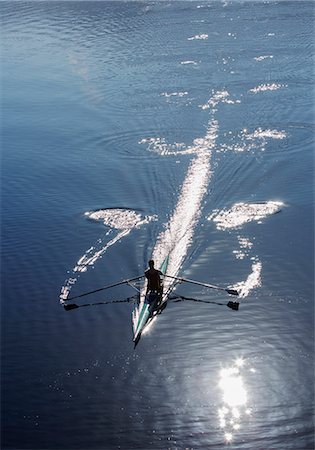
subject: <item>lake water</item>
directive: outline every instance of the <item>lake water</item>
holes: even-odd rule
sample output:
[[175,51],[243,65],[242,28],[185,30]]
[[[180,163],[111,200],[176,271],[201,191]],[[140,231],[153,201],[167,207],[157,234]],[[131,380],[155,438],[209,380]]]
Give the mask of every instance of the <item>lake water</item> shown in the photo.
[[[117,1],[113,2],[1,2],[2,166],[2,365],[2,448],[42,450],[254,449],[314,449],[314,39],[314,3],[310,1],[220,2]],[[225,292],[187,284],[177,285],[172,298],[134,350],[132,339],[132,301],[64,310],[68,298],[143,273],[152,254],[158,266],[166,254],[170,255],[169,274],[240,290],[238,312],[225,306],[232,298]],[[127,285],[75,300],[77,305],[126,299],[136,293]],[[183,296],[202,301],[182,300]]]

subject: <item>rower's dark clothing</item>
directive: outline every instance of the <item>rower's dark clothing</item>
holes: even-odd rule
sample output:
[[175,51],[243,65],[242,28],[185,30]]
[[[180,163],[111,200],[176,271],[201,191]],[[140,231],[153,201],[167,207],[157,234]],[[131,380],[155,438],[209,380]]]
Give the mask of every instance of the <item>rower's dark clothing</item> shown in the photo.
[[161,289],[161,280],[160,275],[163,275],[162,272],[154,268],[151,268],[145,271],[145,275],[148,281],[148,291],[155,291],[159,292]]

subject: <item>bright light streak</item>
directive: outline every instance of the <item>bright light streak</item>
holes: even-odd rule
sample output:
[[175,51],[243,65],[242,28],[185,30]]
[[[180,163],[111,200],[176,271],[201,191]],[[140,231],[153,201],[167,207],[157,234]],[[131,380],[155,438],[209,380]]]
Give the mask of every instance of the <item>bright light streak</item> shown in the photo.
[[219,387],[222,392],[223,405],[218,409],[219,427],[224,430],[224,438],[226,443],[230,443],[234,438],[234,433],[242,428],[242,420],[251,415],[251,409],[247,407],[248,397],[244,382],[243,375],[244,371],[248,369],[248,373],[254,373],[254,371],[246,368],[246,359],[239,357],[234,360],[233,366],[222,368],[219,375]]

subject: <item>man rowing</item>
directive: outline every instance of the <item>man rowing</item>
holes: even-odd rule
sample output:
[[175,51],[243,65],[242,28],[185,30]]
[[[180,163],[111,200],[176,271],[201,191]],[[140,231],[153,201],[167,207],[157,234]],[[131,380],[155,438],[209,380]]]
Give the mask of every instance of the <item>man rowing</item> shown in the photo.
[[159,270],[155,269],[153,260],[149,260],[149,267],[150,268],[145,271],[145,277],[148,279],[146,295],[150,292],[160,294],[162,293],[162,285],[161,278],[160,276],[164,274]]

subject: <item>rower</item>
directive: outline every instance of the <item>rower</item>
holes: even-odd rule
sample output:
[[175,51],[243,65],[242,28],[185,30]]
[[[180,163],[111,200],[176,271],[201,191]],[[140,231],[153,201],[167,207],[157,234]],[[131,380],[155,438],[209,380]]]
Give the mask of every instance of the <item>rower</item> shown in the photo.
[[160,294],[162,293],[162,285],[161,278],[160,276],[164,274],[161,271],[154,268],[154,261],[150,259],[149,263],[149,267],[150,268],[145,271],[145,277],[146,277],[148,281],[146,295],[150,292]]

